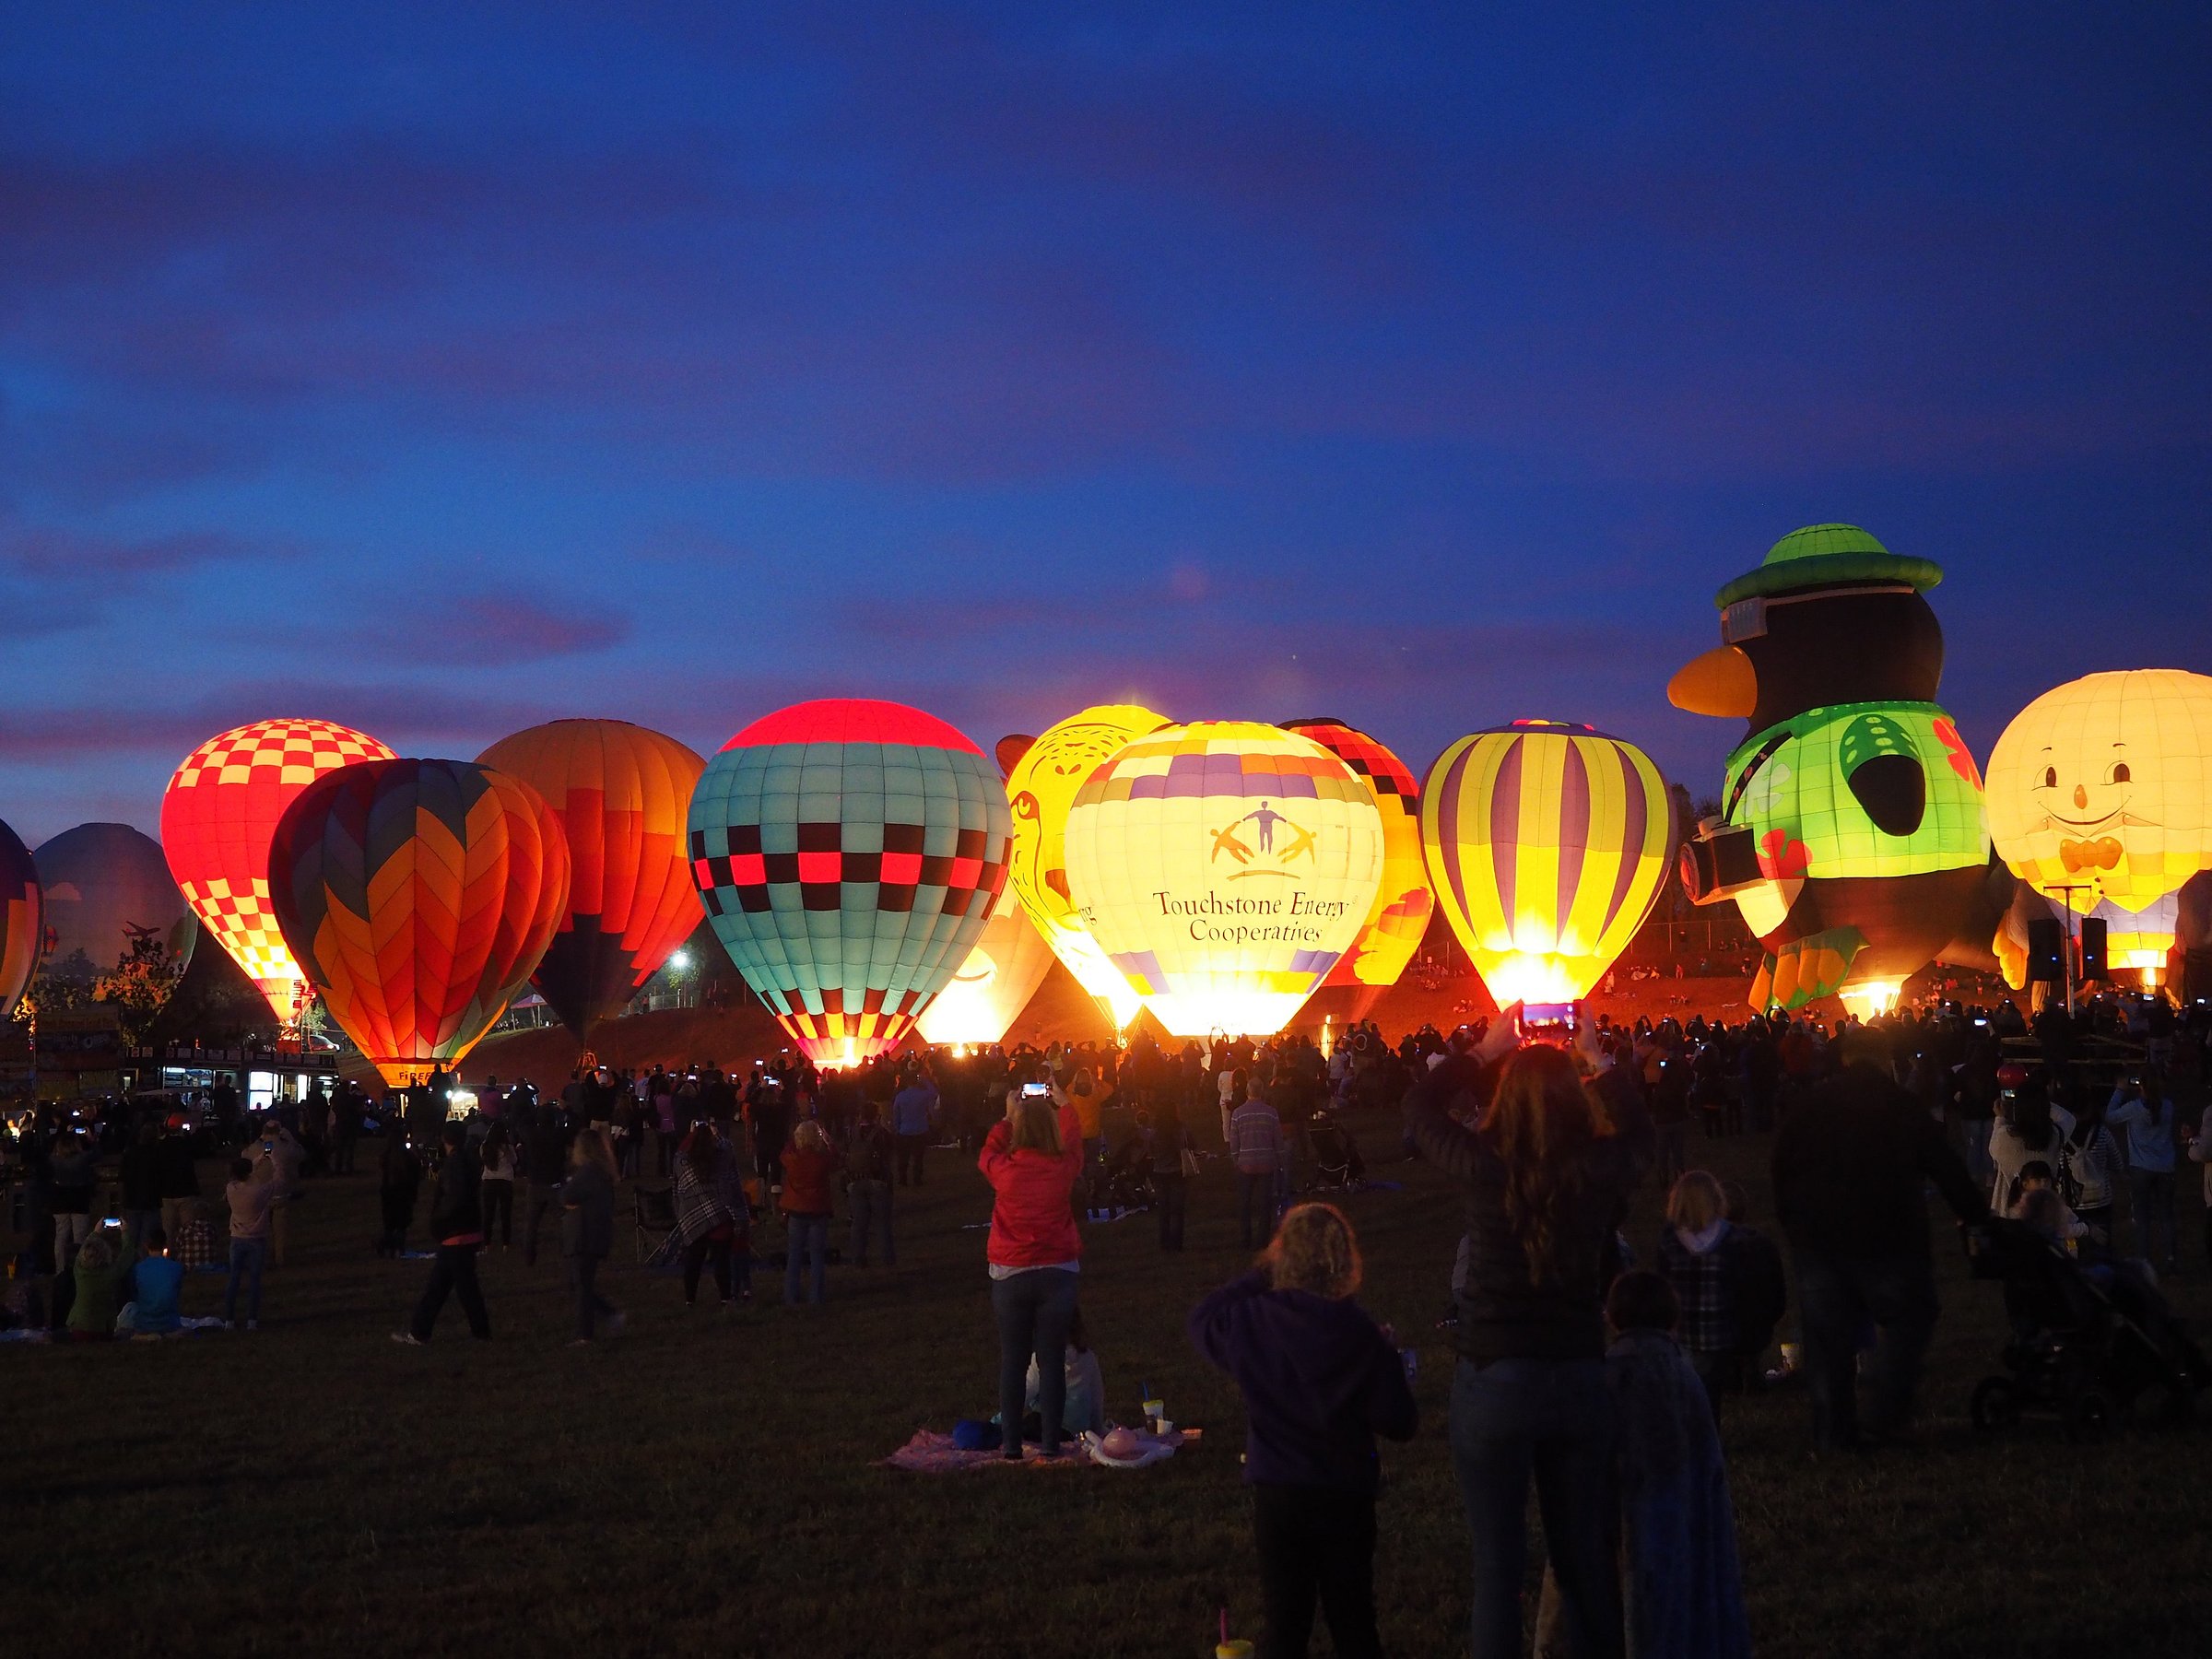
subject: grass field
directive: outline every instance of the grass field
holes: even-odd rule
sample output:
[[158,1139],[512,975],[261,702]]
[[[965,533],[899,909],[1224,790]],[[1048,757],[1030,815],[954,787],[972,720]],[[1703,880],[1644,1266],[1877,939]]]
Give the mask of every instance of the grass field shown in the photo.
[[[603,1283],[632,1318],[619,1341],[572,1351],[558,1261],[491,1253],[484,1268],[497,1340],[473,1344],[452,1307],[427,1352],[389,1342],[428,1265],[372,1260],[373,1177],[316,1182],[296,1213],[292,1264],[269,1275],[263,1330],[153,1345],[0,1347],[11,1448],[1,1480],[12,1546],[0,1617],[10,1653],[669,1654],[1196,1655],[1208,1653],[1218,1605],[1256,1636],[1258,1605],[1238,1482],[1241,1421],[1234,1392],[1189,1351],[1182,1322],[1194,1299],[1240,1266],[1225,1179],[1194,1187],[1188,1253],[1160,1257],[1145,1218],[1088,1229],[1083,1297],[1117,1417],[1132,1418],[1147,1380],[1177,1419],[1207,1427],[1204,1450],[1148,1471],[998,1467],[959,1477],[902,1477],[874,1466],[918,1427],[990,1412],[994,1357],[980,1232],[988,1194],[971,1166],[942,1152],[923,1195],[901,1194],[900,1269],[833,1268],[827,1308],[784,1312],[767,1275],[759,1306],[736,1325],[682,1309],[679,1285],[628,1266],[629,1241]],[[2032,1419],[2002,1441],[1979,1441],[1963,1418],[1968,1389],[1995,1360],[1996,1288],[1969,1282],[1949,1249],[1920,1443],[1868,1458],[1810,1462],[1801,1395],[1747,1401],[1725,1426],[1757,1645],[1771,1654],[2159,1654],[2205,1652],[2212,1599],[2200,1546],[2212,1514],[2212,1472],[2200,1432],[2136,1433],[2082,1449]],[[1466,1540],[1442,1435],[1450,1358],[1435,1321],[1458,1228],[1452,1196],[1426,1169],[1377,1162],[1408,1189],[1351,1201],[1369,1254],[1368,1306],[1420,1345],[1421,1435],[1387,1450],[1378,1587],[1386,1645],[1401,1655],[1465,1653]],[[1710,1162],[1764,1199],[1763,1142],[1724,1141]],[[2207,1312],[2194,1194],[2185,1195],[2183,1312]],[[185,1312],[214,1311],[222,1278],[194,1276]],[[1362,1134],[1377,1159],[1394,1155],[1387,1124]],[[1652,1237],[1657,1194],[1644,1193],[1634,1235]]]

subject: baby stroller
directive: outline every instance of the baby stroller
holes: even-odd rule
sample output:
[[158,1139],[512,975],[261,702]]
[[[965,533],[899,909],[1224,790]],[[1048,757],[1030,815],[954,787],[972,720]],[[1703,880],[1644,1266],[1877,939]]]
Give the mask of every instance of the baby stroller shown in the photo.
[[1349,1191],[1364,1180],[1364,1161],[1350,1135],[1325,1110],[1316,1111],[1306,1126],[1306,1139],[1313,1172],[1305,1191]]
[[1967,1231],[1966,1247],[1974,1277],[2001,1281],[2013,1335],[2002,1356],[2009,1374],[1984,1377],[1972,1391],[1970,1412],[1977,1430],[2010,1428],[2030,1407],[2055,1412],[2072,1440],[2099,1439],[2124,1411],[2149,1420],[2185,1421],[2208,1374],[2204,1359],[2171,1315],[2155,1285],[2132,1263],[2105,1259],[2079,1260],[2018,1220],[1994,1218]]
[[1107,1161],[1100,1176],[1092,1207],[1112,1212],[1123,1212],[1151,1208],[1154,1199],[1149,1152],[1143,1136],[1131,1134]]

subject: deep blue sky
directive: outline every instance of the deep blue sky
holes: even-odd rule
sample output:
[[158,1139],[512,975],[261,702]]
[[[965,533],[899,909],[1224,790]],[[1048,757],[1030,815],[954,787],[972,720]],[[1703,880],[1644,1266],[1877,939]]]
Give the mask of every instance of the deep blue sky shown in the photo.
[[917,701],[988,742],[1102,698],[1143,697],[1181,717],[1337,714],[1372,729],[1419,770],[1457,733],[1527,712],[1591,720],[1640,741],[1700,794],[1741,729],[1668,710],[1666,674],[1717,638],[1712,594],[1797,524],[1844,518],[1946,566],[1947,697],[1980,753],[2035,690],[2093,667],[2212,665],[2206,439],[2212,435],[2212,24],[2176,6],[1540,7],[1515,23],[1474,7],[790,6],[421,7],[10,6],[0,41],[0,814],[33,841],[92,817],[154,826],[167,772],[199,737],[265,713],[316,713],[359,724],[407,753],[461,755],[558,712],[637,718],[706,747],[783,700],[848,691]]

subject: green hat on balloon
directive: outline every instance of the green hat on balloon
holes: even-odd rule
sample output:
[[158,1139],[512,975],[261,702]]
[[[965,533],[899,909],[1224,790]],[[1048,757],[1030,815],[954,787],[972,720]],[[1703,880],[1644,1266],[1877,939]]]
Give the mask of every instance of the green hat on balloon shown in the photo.
[[1798,528],[1774,544],[1756,569],[1726,583],[1715,597],[1721,610],[1745,599],[1859,582],[1901,582],[1922,592],[1941,583],[1942,569],[1932,560],[1892,554],[1879,540],[1857,525],[1826,524]]

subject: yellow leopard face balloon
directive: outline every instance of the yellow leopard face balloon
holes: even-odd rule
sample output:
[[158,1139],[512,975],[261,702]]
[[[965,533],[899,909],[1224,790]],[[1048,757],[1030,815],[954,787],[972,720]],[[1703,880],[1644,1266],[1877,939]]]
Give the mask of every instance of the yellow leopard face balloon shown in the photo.
[[2081,913],[2108,900],[2130,911],[2142,911],[2212,864],[2212,677],[2179,670],[2147,669],[2092,674],[2037,697],[2006,728],[1993,752],[1985,783],[1993,844],[2017,876]]
[[1088,708],[1053,725],[1025,747],[1012,738],[999,748],[1013,817],[1008,886],[1053,949],[1088,993],[1107,1007],[1117,1029],[1135,1015],[1140,998],[1088,933],[1073,901],[1066,871],[1065,827],[1077,792],[1096,770],[1135,738],[1167,725],[1167,717],[1137,705],[1100,705]]

